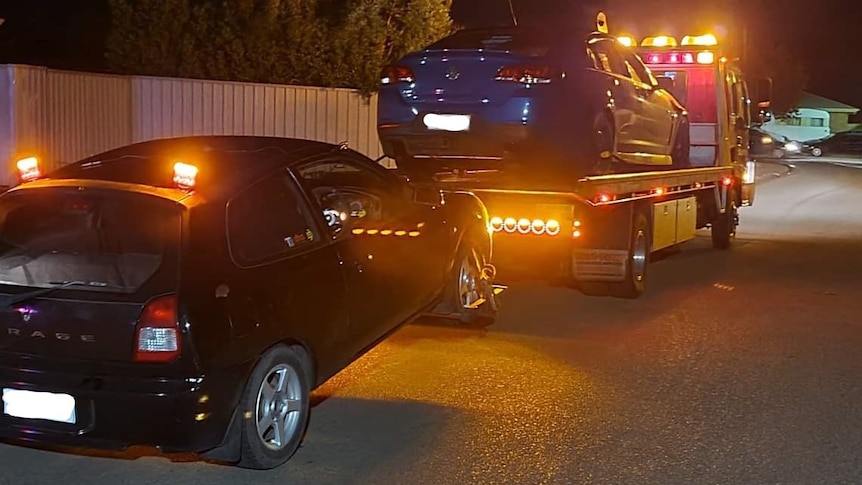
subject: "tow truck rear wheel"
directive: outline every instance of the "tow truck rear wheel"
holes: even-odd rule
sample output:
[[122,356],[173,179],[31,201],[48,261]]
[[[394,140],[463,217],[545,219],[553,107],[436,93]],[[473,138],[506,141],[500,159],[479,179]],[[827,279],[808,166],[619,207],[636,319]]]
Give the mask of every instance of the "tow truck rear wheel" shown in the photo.
[[645,214],[641,211],[637,211],[634,215],[626,263],[625,276],[622,281],[609,284],[609,295],[619,298],[636,299],[643,293],[645,289],[651,244],[651,234],[649,222]]
[[711,224],[711,232],[712,244],[714,248],[724,250],[730,248],[736,235],[736,228],[738,224],[738,211],[736,202],[732,192],[729,191],[726,198],[724,213],[717,213],[714,220]]

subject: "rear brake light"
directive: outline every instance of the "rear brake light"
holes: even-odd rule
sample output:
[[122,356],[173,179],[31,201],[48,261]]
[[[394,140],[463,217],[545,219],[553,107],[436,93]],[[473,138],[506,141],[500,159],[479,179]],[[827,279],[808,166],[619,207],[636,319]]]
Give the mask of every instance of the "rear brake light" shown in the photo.
[[546,84],[565,77],[564,73],[560,69],[550,66],[522,65],[516,65],[512,66],[507,66],[499,69],[494,80],[501,81],[516,82],[529,85],[536,84]]
[[382,70],[380,84],[386,85],[398,83],[400,82],[411,83],[415,81],[415,76],[410,68],[401,66],[388,66]]
[[135,362],[156,362],[165,363],[173,361],[181,354],[181,341],[177,311],[177,300],[175,295],[168,295],[151,300],[144,308],[136,327]]

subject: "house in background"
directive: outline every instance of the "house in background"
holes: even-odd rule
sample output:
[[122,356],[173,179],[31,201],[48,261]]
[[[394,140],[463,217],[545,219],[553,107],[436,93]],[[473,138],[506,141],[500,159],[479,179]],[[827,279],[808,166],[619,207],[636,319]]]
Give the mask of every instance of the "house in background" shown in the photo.
[[773,134],[797,141],[808,141],[823,138],[832,134],[850,130],[856,127],[856,123],[850,123],[850,117],[859,113],[860,109],[846,104],[806,92],[800,100],[797,112],[792,116],[773,119],[763,125],[763,130]]

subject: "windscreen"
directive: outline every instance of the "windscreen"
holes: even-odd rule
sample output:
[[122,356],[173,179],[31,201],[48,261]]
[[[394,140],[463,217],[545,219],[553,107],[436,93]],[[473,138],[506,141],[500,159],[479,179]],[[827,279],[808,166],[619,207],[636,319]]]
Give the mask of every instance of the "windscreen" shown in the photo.
[[181,230],[181,209],[172,202],[144,194],[106,190],[50,187],[18,190],[4,194],[0,199],[0,284],[34,287],[48,287],[75,282],[87,283],[74,285],[75,290],[108,291],[132,294],[165,265],[173,264],[179,249]]

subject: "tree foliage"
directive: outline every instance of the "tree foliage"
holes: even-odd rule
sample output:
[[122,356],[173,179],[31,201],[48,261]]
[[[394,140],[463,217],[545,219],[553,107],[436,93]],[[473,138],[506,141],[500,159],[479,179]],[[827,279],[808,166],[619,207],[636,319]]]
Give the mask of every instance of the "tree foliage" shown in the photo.
[[448,34],[453,28],[449,13],[452,0],[225,0],[219,3],[209,0],[110,0],[112,24],[107,47],[108,62],[115,71],[132,74],[356,88],[367,94],[377,89],[379,72],[383,66]]

